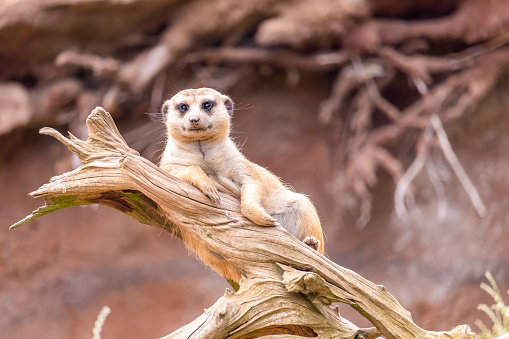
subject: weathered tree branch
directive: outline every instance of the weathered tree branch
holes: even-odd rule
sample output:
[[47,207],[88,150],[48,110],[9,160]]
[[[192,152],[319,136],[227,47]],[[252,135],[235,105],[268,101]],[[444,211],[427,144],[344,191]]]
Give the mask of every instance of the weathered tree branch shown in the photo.
[[[46,205],[11,227],[15,228],[46,214],[66,207],[97,203],[112,207],[143,223],[167,230],[178,238],[195,237],[209,250],[236,267],[241,274],[240,289],[235,293],[229,291],[199,318],[165,338],[255,338],[266,335],[272,338],[288,338],[292,336],[327,338],[373,338],[381,334],[387,338],[474,338],[467,325],[462,325],[449,332],[429,332],[414,324],[409,313],[382,286],[374,284],[351,271],[339,266],[294,238],[280,227],[259,227],[241,215],[239,200],[221,193],[221,204],[215,204],[194,187],[169,175],[128,147],[115,125],[110,115],[101,108],[96,108],[87,120],[89,139],[84,142],[71,135],[69,140],[53,129],[43,128],[41,133],[53,136],[81,158],[82,167],[54,178],[30,195],[44,200]],[[329,305],[333,302],[341,302],[350,305],[370,321],[377,329],[360,329],[343,318]]]

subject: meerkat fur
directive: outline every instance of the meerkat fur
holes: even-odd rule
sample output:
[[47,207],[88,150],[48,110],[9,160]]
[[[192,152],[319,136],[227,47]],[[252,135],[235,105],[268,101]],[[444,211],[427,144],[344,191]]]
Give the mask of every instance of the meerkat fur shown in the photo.
[[[233,102],[229,97],[209,88],[182,90],[163,104],[163,111],[166,115],[167,143],[159,166],[165,171],[192,184],[199,189],[214,202],[220,202],[218,191],[240,198],[242,214],[256,224],[263,226],[281,225],[291,234],[323,254],[324,242],[320,221],[314,206],[306,196],[294,192],[284,185],[279,178],[266,169],[251,162],[240,152],[230,137],[231,117],[233,113]],[[206,249],[199,240],[183,232],[184,242],[207,264],[227,279],[238,283],[241,278],[239,272],[224,259]]]

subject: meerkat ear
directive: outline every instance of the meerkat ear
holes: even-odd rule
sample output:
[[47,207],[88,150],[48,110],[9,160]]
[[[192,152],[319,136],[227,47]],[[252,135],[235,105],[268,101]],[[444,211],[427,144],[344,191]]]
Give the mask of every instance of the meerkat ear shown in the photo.
[[226,106],[227,111],[230,116],[233,116],[233,110],[234,110],[233,106],[233,102],[229,97],[225,96],[223,96],[224,102],[225,108]]
[[170,106],[170,100],[166,100],[163,105],[161,109],[161,112],[164,118],[166,118],[168,114]]

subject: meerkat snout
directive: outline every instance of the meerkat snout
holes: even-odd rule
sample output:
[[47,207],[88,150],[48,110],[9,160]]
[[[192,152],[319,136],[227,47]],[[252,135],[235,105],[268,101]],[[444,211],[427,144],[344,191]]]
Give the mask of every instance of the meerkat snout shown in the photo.
[[193,116],[194,117],[190,117],[189,120],[191,126],[195,126],[199,125],[200,119],[199,117]]

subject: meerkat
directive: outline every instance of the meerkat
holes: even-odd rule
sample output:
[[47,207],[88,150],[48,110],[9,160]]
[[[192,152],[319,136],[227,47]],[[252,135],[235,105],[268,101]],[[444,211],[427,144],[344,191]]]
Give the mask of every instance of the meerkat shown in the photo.
[[[239,150],[230,137],[231,118],[233,113],[233,102],[229,97],[209,88],[182,90],[164,103],[162,110],[166,117],[167,143],[160,162],[160,168],[178,178],[190,183],[199,189],[214,202],[220,202],[219,192],[227,193],[241,199],[241,213],[254,223],[263,226],[271,226],[280,225],[291,234],[320,253],[324,252],[324,241],[321,225],[316,209],[306,196],[293,191],[283,184],[279,178],[266,169],[249,161]],[[202,260],[227,279],[238,283],[241,275],[223,259],[207,250],[196,239],[184,237],[184,241],[188,247],[195,251]]]

